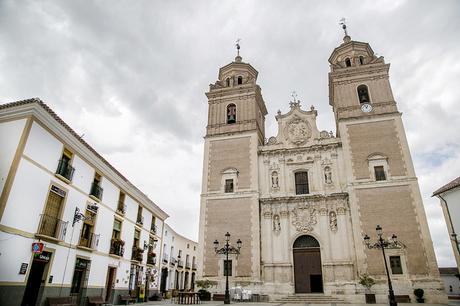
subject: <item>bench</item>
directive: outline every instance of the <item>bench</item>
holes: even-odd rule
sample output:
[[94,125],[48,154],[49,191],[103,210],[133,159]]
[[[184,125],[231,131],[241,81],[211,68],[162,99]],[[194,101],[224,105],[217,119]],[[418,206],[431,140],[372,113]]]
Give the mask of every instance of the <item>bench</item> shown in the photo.
[[105,305],[107,304],[105,300],[102,296],[88,296],[88,305],[95,305],[93,306]]
[[72,297],[68,296],[69,297],[47,297],[49,306],[77,306],[77,304],[73,301]]
[[128,305],[130,301],[131,302],[135,303],[136,302],[136,298],[129,295],[119,295],[119,297],[120,301],[124,301],[125,303],[125,305]]
[[213,294],[213,300],[216,301],[224,301],[225,299],[225,294]]
[[411,300],[409,295],[395,295],[395,299],[397,303],[411,303]]

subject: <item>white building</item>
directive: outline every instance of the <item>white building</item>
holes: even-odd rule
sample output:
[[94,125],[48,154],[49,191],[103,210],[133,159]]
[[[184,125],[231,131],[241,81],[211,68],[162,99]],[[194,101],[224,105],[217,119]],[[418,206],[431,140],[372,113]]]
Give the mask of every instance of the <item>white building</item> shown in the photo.
[[[37,98],[0,105],[0,137],[1,141],[0,162],[0,305],[43,305],[48,296],[71,296],[79,303],[84,304],[87,296],[101,296],[109,301],[118,303],[120,293],[141,296],[144,289],[146,298],[159,288],[164,220],[169,216],[143,193],[132,184],[80,137],[47,106]],[[41,254],[31,252],[33,244],[38,249],[43,246]]]
[[449,235],[451,237],[451,241],[453,250],[457,265],[457,269],[460,269],[460,249],[459,238],[458,234],[460,230],[460,177],[458,177],[435,191],[432,195],[439,198],[445,219]]
[[161,272],[160,291],[163,292],[174,290],[193,290],[195,287],[194,283],[196,279],[198,246],[196,242],[180,235],[173,230],[168,224],[165,224],[163,234],[163,251],[161,267]]

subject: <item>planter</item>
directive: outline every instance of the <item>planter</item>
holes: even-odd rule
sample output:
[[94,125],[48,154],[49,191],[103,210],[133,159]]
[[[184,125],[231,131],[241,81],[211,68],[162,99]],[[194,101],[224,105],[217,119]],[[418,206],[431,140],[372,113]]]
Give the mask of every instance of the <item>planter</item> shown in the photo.
[[416,301],[419,303],[424,303],[425,301],[425,299],[423,298],[416,298]]
[[367,293],[365,294],[366,304],[376,304],[376,299],[375,294],[369,293]]

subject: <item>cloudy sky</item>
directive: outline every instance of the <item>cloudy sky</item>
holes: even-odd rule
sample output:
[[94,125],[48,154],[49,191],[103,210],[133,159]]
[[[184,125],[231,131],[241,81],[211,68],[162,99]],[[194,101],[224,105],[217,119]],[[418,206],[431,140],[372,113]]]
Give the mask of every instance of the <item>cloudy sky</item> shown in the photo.
[[276,134],[274,116],[277,110],[287,111],[291,92],[295,90],[304,107],[314,105],[318,110],[318,126],[320,130],[335,130],[332,111],[328,103],[327,75],[329,68],[327,60],[332,50],[342,42],[343,33],[338,23],[342,17],[346,17],[350,36],[355,40],[369,42],[374,51],[391,63],[390,78],[394,94],[403,118],[418,177],[439,264],[443,266],[455,265],[449,240],[438,201],[429,196],[434,190],[460,175],[459,99],[460,95],[460,39],[460,1],[454,1],[264,1],[16,1],[0,0],[0,104],[32,97],[39,97],[60,115],[70,126],[171,216],[168,221],[178,232],[193,239],[197,239],[204,135],[207,117],[207,100],[204,93],[216,79],[219,67],[226,65],[235,57],[234,40],[241,38],[241,55],[259,71],[258,79],[269,113],[267,117],[267,137]]

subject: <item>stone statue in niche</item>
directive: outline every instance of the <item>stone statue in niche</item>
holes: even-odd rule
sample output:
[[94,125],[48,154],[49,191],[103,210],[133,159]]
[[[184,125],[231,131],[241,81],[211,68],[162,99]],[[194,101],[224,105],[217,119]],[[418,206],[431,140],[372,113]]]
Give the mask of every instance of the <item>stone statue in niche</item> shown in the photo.
[[327,165],[324,169],[324,173],[325,183],[327,184],[331,184],[332,182],[332,172],[330,167],[328,166]]
[[330,228],[332,231],[336,231],[337,229],[337,217],[335,212],[333,211],[332,210],[329,214],[329,222]]
[[275,232],[279,232],[281,229],[280,222],[280,218],[278,214],[275,214],[273,218],[273,229]]
[[272,188],[277,189],[275,188],[279,188],[279,182],[278,173],[275,171],[273,171],[271,177]]

